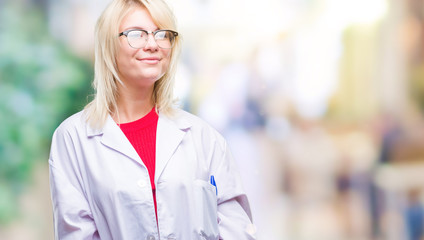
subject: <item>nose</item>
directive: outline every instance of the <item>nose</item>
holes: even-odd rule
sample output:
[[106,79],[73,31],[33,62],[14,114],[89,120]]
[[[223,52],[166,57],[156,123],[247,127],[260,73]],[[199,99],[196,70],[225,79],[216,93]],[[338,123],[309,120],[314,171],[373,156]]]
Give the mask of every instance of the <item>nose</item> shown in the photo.
[[154,38],[154,35],[151,33],[147,35],[147,40],[146,44],[144,48],[144,50],[157,51],[159,47]]

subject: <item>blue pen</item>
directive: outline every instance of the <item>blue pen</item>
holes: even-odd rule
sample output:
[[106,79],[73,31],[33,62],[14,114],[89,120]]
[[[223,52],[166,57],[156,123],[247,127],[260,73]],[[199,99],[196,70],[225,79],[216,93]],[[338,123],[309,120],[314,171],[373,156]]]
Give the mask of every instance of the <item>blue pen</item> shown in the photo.
[[216,196],[218,193],[217,192],[217,188],[216,183],[214,177],[214,175],[211,175],[210,179],[210,183],[214,186],[215,186],[216,190]]

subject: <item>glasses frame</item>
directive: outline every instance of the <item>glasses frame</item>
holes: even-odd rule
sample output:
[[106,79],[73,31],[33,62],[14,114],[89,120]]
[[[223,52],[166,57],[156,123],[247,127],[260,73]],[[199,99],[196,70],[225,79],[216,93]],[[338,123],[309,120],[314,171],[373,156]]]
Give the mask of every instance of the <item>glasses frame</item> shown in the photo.
[[127,30],[120,33],[118,37],[125,36],[126,36],[128,44],[133,48],[137,49],[141,49],[145,47],[147,45],[148,39],[147,39],[145,44],[144,46],[139,48],[133,47],[130,43],[128,38],[128,34],[133,31],[140,31],[145,32],[147,36],[150,34],[152,34],[155,41],[159,48],[164,49],[172,49],[173,45],[174,47],[175,39],[174,42],[173,40],[170,48],[164,48],[160,47],[158,43],[156,41],[155,35],[159,32],[165,32],[163,31],[170,32],[175,38],[178,36],[178,32],[172,30],[162,29],[154,31],[149,31],[142,29],[129,29],[131,30]]

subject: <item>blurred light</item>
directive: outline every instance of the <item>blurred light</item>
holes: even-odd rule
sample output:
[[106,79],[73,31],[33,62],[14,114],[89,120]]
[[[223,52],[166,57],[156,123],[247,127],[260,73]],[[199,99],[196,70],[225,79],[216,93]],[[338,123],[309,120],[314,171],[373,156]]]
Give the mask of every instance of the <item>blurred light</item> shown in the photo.
[[266,132],[271,138],[276,140],[283,141],[290,135],[292,126],[291,126],[289,121],[285,118],[281,117],[269,117],[266,122],[266,124],[265,128]]
[[177,70],[175,78],[174,95],[180,102],[180,104],[186,100],[190,94],[191,86],[191,80],[192,76],[189,69],[186,65],[182,64],[180,64]]
[[387,4],[386,0],[371,0],[373,1],[365,0],[349,0],[347,4],[346,3],[347,12],[351,13],[349,17],[351,22],[351,23],[355,23],[362,24],[372,23],[382,18],[385,14],[387,10]]
[[275,49],[279,50],[277,45],[268,43],[263,45],[259,50],[257,54],[258,55],[255,60],[258,70],[258,72],[262,78],[268,81],[274,81],[279,80],[282,73],[282,69],[286,67],[284,64],[284,60],[282,54]]
[[370,1],[366,0],[328,0],[328,5],[330,10],[330,14],[335,14],[335,19],[339,19],[340,23],[346,27],[347,26],[353,24],[371,24],[380,19],[386,14],[388,6],[387,0],[374,0]]
[[316,20],[312,26],[299,30],[295,38],[294,50],[296,55],[294,62],[294,82],[290,93],[298,112],[304,117],[311,118],[321,117],[326,113],[329,98],[332,96],[336,88],[338,80],[338,72],[337,70],[339,62],[341,43],[341,36],[342,32],[336,28],[327,28],[325,24],[325,19],[321,18]]

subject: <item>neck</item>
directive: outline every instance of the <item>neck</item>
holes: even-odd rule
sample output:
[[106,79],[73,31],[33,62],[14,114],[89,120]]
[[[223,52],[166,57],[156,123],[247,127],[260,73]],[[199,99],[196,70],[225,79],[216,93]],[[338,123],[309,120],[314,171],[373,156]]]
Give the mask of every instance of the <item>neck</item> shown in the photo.
[[132,89],[122,86],[118,87],[118,94],[117,109],[113,117],[116,123],[124,123],[131,122],[137,120],[141,118],[151,111],[154,106],[152,98],[153,92],[153,84],[152,86],[140,89]]

